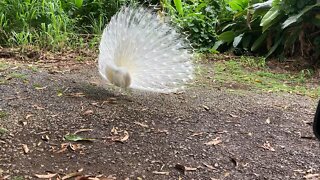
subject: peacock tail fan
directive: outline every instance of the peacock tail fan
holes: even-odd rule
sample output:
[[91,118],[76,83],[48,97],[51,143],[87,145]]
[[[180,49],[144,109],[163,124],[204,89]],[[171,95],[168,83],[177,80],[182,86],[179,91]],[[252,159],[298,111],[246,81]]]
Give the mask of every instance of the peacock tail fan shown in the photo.
[[123,7],[113,16],[103,32],[99,48],[99,54],[98,65],[99,71],[103,79],[116,85],[124,88],[128,88],[158,92],[173,92],[183,88],[186,83],[193,79],[193,72],[194,70],[192,61],[193,57],[192,49],[189,42],[168,23],[164,21],[163,15],[161,16],[146,8],[139,6],[128,5]]

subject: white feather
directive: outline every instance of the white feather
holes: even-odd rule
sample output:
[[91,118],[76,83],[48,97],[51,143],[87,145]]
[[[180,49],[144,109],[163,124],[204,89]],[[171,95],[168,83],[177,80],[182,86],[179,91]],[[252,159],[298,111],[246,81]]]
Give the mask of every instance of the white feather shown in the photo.
[[[109,23],[102,34],[99,50],[100,52],[98,61],[99,71],[103,79],[121,87],[160,92],[172,92],[184,87],[185,83],[193,78],[193,73],[192,54],[190,51],[190,46],[180,34],[172,27],[168,24],[162,21],[161,17],[142,7],[125,6],[116,15],[112,17]],[[120,77],[121,72],[126,72],[121,75],[129,77]],[[128,82],[122,84],[118,82]],[[122,78],[118,81],[116,78]]]

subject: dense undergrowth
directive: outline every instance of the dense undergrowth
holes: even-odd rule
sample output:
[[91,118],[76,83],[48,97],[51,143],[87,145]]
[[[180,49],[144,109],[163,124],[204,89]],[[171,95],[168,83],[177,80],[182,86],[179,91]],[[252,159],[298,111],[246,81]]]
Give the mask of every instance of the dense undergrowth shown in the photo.
[[[264,2],[260,0],[220,0],[216,1],[206,0],[153,0],[142,3],[156,4],[161,8],[156,8],[168,17],[175,26],[186,34],[193,47],[202,52],[220,52],[231,51],[237,55],[255,55],[283,59],[289,57],[303,57],[313,64],[317,64],[320,57],[320,3],[315,0],[308,0],[304,1],[298,0],[276,0]],[[97,47],[103,29],[110,19],[119,9],[123,5],[130,2],[143,2],[136,0],[25,0],[1,0],[0,5],[0,45],[7,47],[17,46],[22,47],[31,45],[50,50],[59,50],[71,48],[75,49]]]

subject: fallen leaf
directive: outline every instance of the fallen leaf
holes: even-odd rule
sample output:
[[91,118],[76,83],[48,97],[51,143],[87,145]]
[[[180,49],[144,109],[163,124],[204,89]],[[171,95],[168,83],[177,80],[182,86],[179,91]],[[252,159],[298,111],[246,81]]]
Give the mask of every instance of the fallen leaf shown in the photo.
[[169,134],[169,131],[165,129],[159,129],[155,132],[158,133],[162,133]]
[[198,133],[194,133],[190,136],[193,137],[195,136],[199,136],[205,133],[203,132],[196,132]]
[[48,135],[44,135],[40,137],[42,138],[41,139],[45,141],[48,141],[50,139]]
[[118,133],[118,129],[117,131],[118,128],[117,127],[113,127],[111,130],[111,133],[117,135]]
[[46,109],[37,105],[33,105],[34,108],[38,110],[43,110]]
[[24,126],[28,125],[27,124],[27,122],[25,121],[20,121],[20,123]]
[[169,172],[164,172],[156,171],[151,172],[154,174],[161,175],[169,175]]
[[272,151],[276,151],[275,150],[270,144],[267,140],[261,147],[264,149]]
[[150,127],[148,125],[138,122],[133,122],[136,124],[142,127],[146,128]]
[[260,83],[262,83],[262,81],[258,79],[255,79],[255,82]]
[[230,116],[234,118],[238,118],[239,116],[233,114],[229,114]]
[[127,141],[129,137],[129,133],[126,131],[124,131],[124,137],[121,138],[120,141],[123,142]]
[[60,145],[60,147],[61,145],[60,150],[54,152],[58,153],[61,153],[65,151],[66,151],[69,146],[70,143],[64,143]]
[[179,170],[181,173],[185,174],[186,171],[195,171],[198,169],[196,168],[188,167],[180,164],[176,164],[175,167],[175,169]]
[[305,179],[310,180],[314,180],[319,178],[320,176],[320,174],[308,174],[304,176]]
[[63,177],[62,176],[62,180],[65,180],[73,177],[80,176],[82,173],[83,169],[81,169],[76,172],[70,173],[66,175]]
[[88,110],[84,112],[81,114],[86,116],[87,115],[92,115],[93,113],[93,111],[92,110]]
[[57,95],[59,97],[60,97],[64,94],[62,92],[58,92]]
[[196,171],[197,169],[198,168],[189,167],[185,167],[185,171]]
[[36,176],[38,178],[43,179],[47,179],[55,177],[57,174],[58,173],[52,174],[49,173],[45,175],[35,174],[33,175]]
[[207,111],[209,111],[210,110],[208,106],[204,105],[201,106]]
[[75,141],[73,142],[80,141],[93,141],[96,139],[84,138],[78,135],[74,134],[68,134],[64,136],[65,139],[69,141]]
[[77,92],[79,93],[71,93],[66,96],[73,97],[85,97],[85,94],[81,92]]
[[270,118],[267,118],[266,121],[267,124],[270,124]]
[[38,90],[42,90],[47,88],[47,86],[42,87],[36,86],[35,89]]
[[221,137],[217,137],[211,141],[204,143],[206,145],[214,145],[214,146],[222,142],[223,141],[219,138]]
[[216,168],[206,163],[203,163],[204,166],[212,170],[215,170]]
[[27,114],[25,118],[26,120],[33,116],[33,114],[29,114],[28,115]]
[[77,151],[75,150],[81,149],[81,145],[79,144],[71,144],[70,142],[69,146],[72,151]]
[[117,103],[117,99],[115,98],[110,98],[106,101],[103,101],[101,105],[104,105],[106,103],[112,104],[116,104]]
[[22,144],[22,147],[25,154],[29,153],[30,150],[29,149],[27,145],[26,144]]

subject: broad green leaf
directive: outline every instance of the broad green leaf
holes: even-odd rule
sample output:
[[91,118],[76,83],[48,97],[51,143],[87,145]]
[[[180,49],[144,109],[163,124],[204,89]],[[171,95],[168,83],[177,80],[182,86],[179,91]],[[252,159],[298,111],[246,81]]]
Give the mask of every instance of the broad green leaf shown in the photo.
[[234,31],[228,31],[224,32],[218,36],[218,39],[223,41],[229,43],[233,41],[235,37],[235,35]]
[[315,4],[311,6],[306,6],[303,10],[302,9],[300,13],[289,17],[284,23],[283,21],[282,28],[283,29],[284,29],[290,25],[298,21],[300,17],[304,15],[305,13],[309,11],[315,7],[320,6],[320,3],[316,3],[318,4]]
[[246,8],[248,5],[248,0],[230,0],[232,1],[228,1],[230,2],[228,3],[230,7],[233,11],[243,11],[245,7]]
[[94,141],[95,139],[84,138],[78,135],[74,134],[67,134],[69,135],[65,135],[64,138],[69,141]]
[[266,38],[268,33],[264,33],[257,39],[256,40],[251,47],[251,51],[254,51],[258,49],[264,41]]
[[271,21],[274,21],[280,14],[280,10],[278,8],[274,7],[272,7],[263,17],[260,23],[260,26],[264,27],[269,26],[267,25],[274,23]]
[[75,5],[79,8],[82,6],[83,2],[83,0],[75,0]]
[[219,46],[223,44],[224,42],[220,40],[221,41],[216,41],[213,47],[212,46],[212,50],[216,51],[219,47]]
[[233,45],[233,47],[237,47],[238,45],[241,41],[243,37],[244,33],[241,34],[234,38]]
[[177,12],[178,10],[179,15],[183,16],[184,14],[182,6],[182,4],[181,0],[174,0],[174,2]]
[[228,29],[228,28],[233,26],[234,25],[238,25],[235,23],[229,23],[229,24],[225,26],[222,30],[223,32]]

